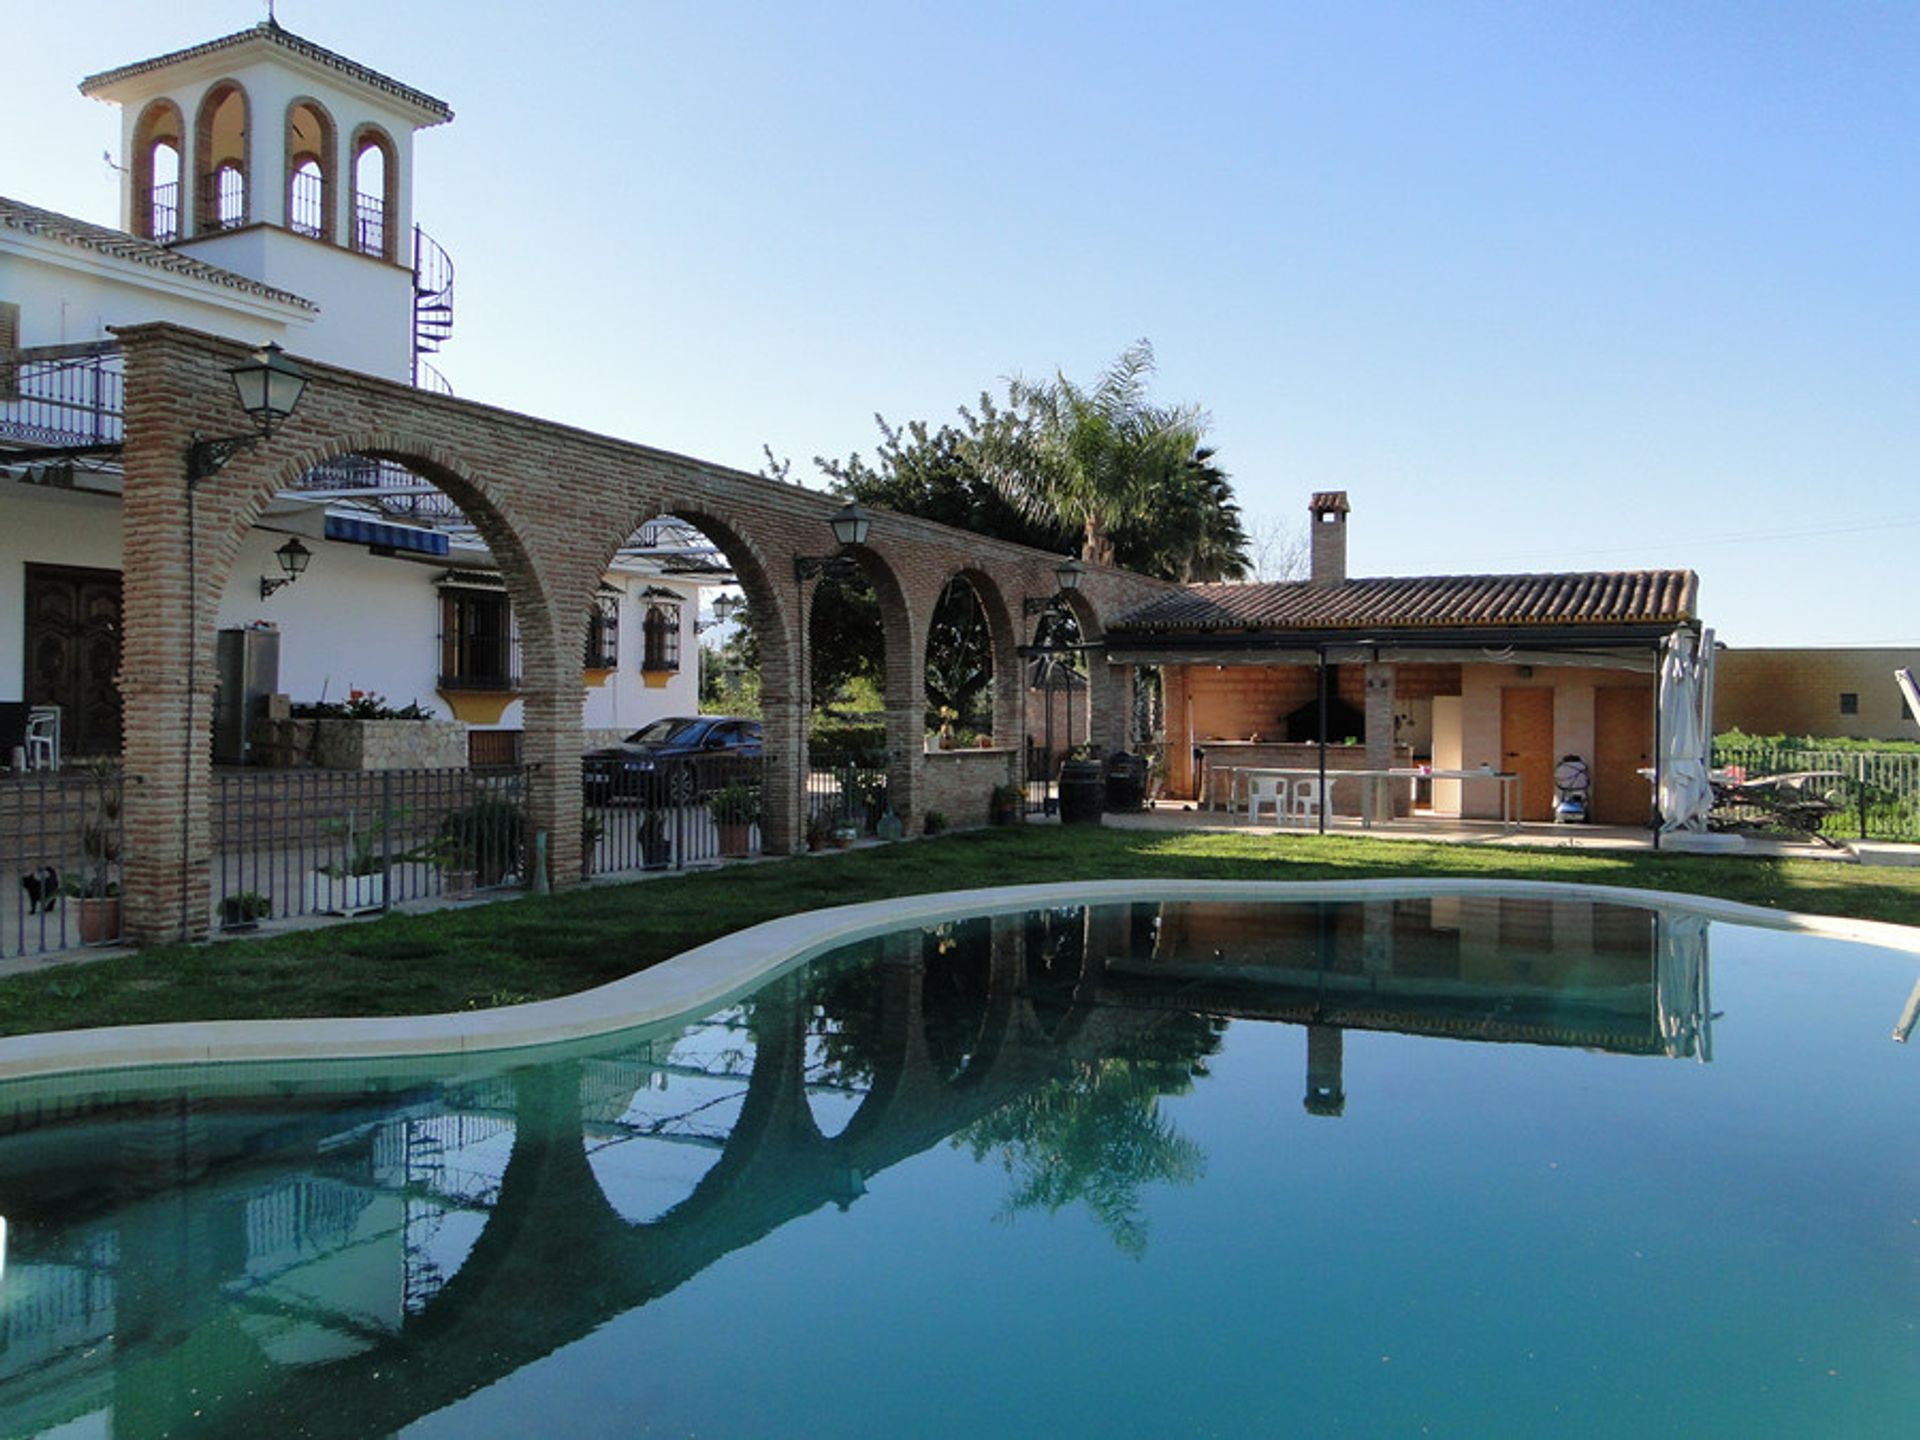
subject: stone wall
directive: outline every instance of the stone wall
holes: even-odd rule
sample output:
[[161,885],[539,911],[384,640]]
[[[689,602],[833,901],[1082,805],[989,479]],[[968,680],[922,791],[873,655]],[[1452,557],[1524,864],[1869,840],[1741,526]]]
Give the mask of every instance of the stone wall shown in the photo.
[[1867,740],[1920,740],[1920,724],[1909,714],[1893,677],[1896,669],[1911,668],[1920,674],[1920,648],[1727,649],[1716,656],[1715,732],[1737,728],[1751,735],[1842,737]]

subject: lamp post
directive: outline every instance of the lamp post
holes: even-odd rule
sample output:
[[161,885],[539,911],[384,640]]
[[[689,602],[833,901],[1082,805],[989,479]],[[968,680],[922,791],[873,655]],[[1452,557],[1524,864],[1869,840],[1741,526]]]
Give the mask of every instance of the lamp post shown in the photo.
[[1053,595],[1041,597],[1030,596],[1023,598],[1023,616],[1030,617],[1044,613],[1059,604],[1062,595],[1079,590],[1088,568],[1075,557],[1069,556],[1062,560],[1055,570],[1057,589]]
[[195,431],[188,447],[188,478],[192,484],[218,473],[235,454],[271,436],[275,425],[292,416],[308,383],[304,372],[273,342],[260,348],[250,362],[228,369],[241,408],[256,423],[256,433],[222,437],[204,437]]

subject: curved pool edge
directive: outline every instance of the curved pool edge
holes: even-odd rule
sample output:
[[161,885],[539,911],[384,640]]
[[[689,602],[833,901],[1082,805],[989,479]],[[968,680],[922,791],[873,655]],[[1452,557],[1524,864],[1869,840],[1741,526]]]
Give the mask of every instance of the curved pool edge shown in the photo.
[[823,951],[907,924],[924,924],[1048,906],[1119,900],[1149,901],[1410,898],[1459,893],[1612,901],[1768,929],[1792,931],[1920,954],[1920,927],[1854,918],[1775,910],[1735,901],[1646,889],[1554,881],[1385,878],[1329,881],[1124,880],[1059,882],[895,897],[784,916],[728,934],[613,982],[571,995],[517,1006],[417,1016],[177,1023],[37,1033],[0,1040],[0,1081],[161,1067],[483,1054],[590,1039],[699,1012]]

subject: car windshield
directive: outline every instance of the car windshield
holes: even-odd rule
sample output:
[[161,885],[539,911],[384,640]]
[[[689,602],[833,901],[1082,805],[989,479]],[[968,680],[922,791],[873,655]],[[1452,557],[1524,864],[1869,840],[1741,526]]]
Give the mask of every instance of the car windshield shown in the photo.
[[660,745],[691,737],[692,733],[703,723],[699,718],[674,717],[657,720],[628,736],[625,743],[633,744]]

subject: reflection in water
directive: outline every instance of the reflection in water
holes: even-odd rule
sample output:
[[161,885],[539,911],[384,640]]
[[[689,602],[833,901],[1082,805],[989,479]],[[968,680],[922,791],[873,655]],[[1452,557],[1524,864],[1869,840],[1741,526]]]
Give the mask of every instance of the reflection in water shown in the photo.
[[1305,1027],[1307,1109],[1339,1116],[1348,1101],[1342,1035],[1352,1029],[1710,1058],[1705,922],[1592,903],[1440,898],[1282,907],[1179,904],[1073,908],[962,921],[858,943],[701,1020],[521,1065],[453,1059],[101,1078],[84,1091],[42,1082],[0,1092],[0,1413],[10,1434],[103,1416],[117,1435],[201,1432],[359,1435],[397,1430],[655,1300],[803,1214],[856,1204],[872,1178],[932,1148],[952,1146],[1011,1177],[1002,1215],[1085,1207],[1125,1254],[1144,1253],[1148,1189],[1200,1181],[1206,1158],[1160,1106],[1203,1081],[1230,1021],[1282,1022]]

